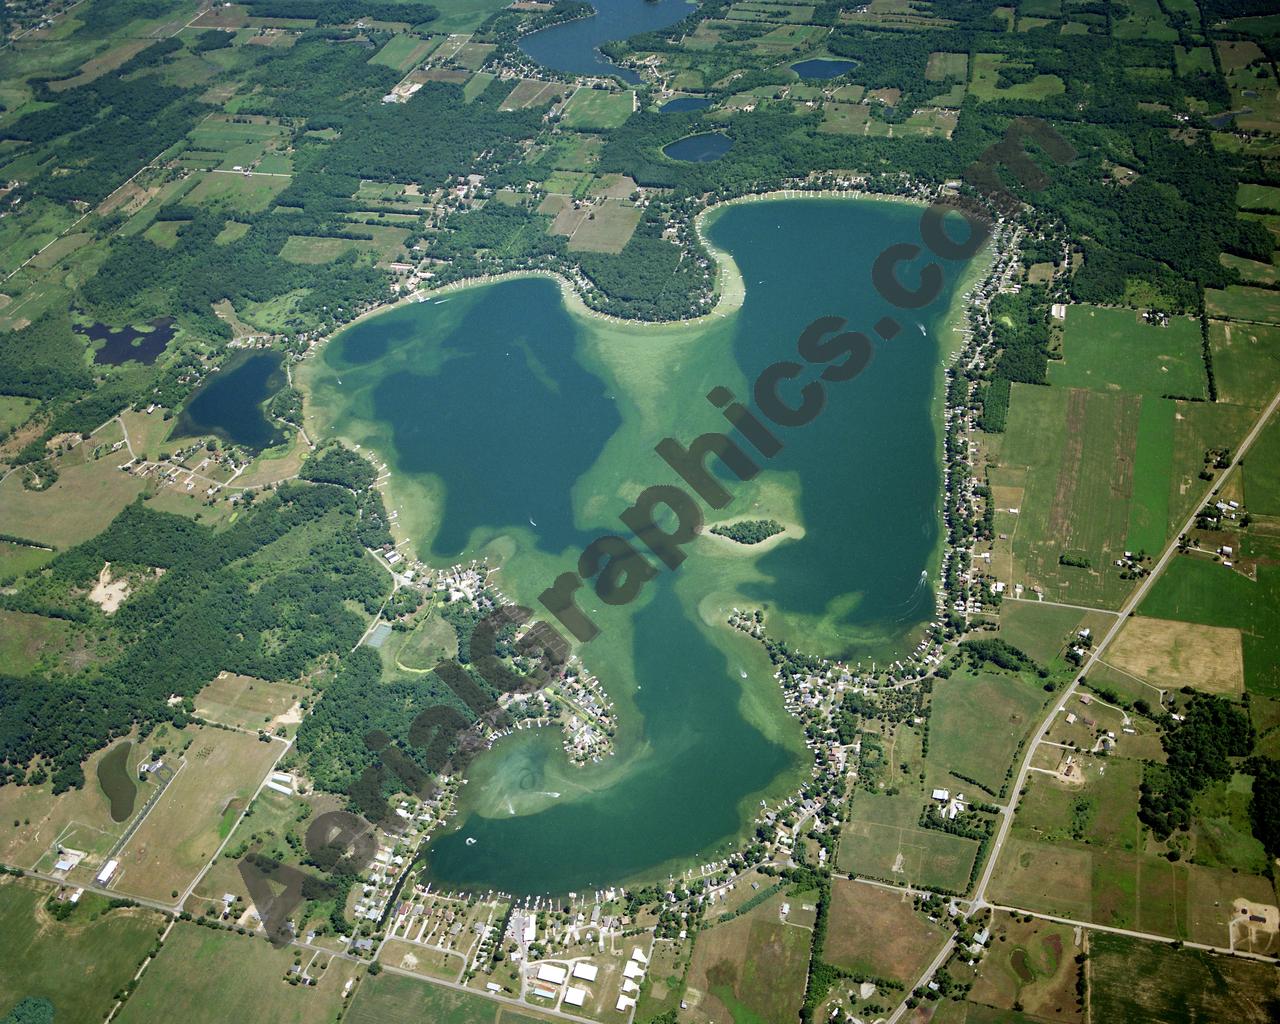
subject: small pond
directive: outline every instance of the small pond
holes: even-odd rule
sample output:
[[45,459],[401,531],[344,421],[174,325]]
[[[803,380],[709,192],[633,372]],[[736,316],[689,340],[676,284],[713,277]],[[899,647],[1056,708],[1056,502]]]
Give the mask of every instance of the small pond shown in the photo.
[[790,66],[800,77],[808,79],[830,79],[838,77],[853,69],[856,65],[855,61],[816,58],[796,63]]
[[124,741],[111,748],[98,764],[97,775],[100,786],[110,802],[110,812],[113,822],[123,822],[132,815],[137,793],[137,785],[129,770],[129,757],[132,747],[132,741]]
[[726,154],[733,146],[733,140],[726,135],[716,132],[688,136],[672,143],[663,148],[663,154],[672,159],[690,162],[707,162],[717,160]]
[[711,106],[712,101],[706,98],[689,96],[680,96],[667,101],[659,108],[661,113],[678,113],[705,109]]
[[94,344],[103,343],[94,354],[94,363],[101,365],[119,365],[129,361],[134,361],[147,365],[153,364],[176,333],[173,318],[163,317],[151,321],[148,330],[126,327],[117,330],[101,323],[95,323],[85,326],[78,326],[75,330]]

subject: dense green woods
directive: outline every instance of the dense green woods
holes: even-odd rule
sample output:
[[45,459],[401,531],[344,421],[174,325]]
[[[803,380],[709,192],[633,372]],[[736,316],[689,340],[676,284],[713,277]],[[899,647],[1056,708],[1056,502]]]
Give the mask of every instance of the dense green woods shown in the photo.
[[[357,540],[357,504],[350,492],[330,485],[292,485],[256,501],[233,526],[220,533],[181,517],[130,505],[100,536],[62,554],[3,601],[5,607],[74,620],[101,637],[117,653],[76,675],[0,679],[0,769],[6,782],[20,780],[33,756],[48,760],[57,789],[82,783],[81,760],[136,722],[183,721],[192,709],[191,698],[222,670],[268,679],[297,679],[323,655],[352,649],[364,630],[364,620],[346,606],[352,600],[374,613],[390,587],[386,576],[373,565]],[[138,591],[108,619],[84,595],[106,560],[115,572],[139,575]]]

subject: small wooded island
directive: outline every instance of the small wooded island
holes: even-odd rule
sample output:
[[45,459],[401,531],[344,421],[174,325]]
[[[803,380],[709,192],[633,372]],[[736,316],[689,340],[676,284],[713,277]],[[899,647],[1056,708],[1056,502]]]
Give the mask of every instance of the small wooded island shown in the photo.
[[761,519],[759,520],[746,520],[731,524],[723,524],[712,527],[711,532],[742,544],[757,544],[783,531],[784,527],[773,519]]

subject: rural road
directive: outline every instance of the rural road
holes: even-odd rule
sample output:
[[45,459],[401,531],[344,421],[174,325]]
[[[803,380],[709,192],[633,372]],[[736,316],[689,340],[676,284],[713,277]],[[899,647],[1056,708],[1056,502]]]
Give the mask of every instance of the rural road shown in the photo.
[[[970,902],[971,913],[990,907],[1012,911],[1018,908],[997,907],[986,900],[986,892],[1010,830],[1038,741],[1073,695],[1177,553],[1179,538],[1193,528],[1197,514],[1211,499],[1231,471],[1237,468],[1245,455],[1280,406],[1280,391],[1276,392],[1238,446],[1228,467],[1212,481],[1180,529],[1175,531],[1149,574],[1142,580],[1116,616],[1115,621],[1092,651],[1081,669],[1031,734],[1019,771],[1011,786],[1009,803],[1001,811],[999,823],[982,876]],[[1173,941],[1170,937],[1132,931],[1035,913],[1034,916],[1096,930],[1167,943]],[[954,948],[956,941],[951,938],[908,992],[926,985]],[[1185,942],[1188,947],[1276,962],[1274,958],[1214,946]],[[907,1010],[905,1000],[888,1019],[889,1024],[895,1024]]]

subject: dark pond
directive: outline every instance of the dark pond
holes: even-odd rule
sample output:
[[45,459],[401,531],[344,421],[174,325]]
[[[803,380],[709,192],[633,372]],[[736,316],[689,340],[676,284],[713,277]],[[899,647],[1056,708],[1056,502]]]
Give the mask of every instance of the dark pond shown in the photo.
[[279,352],[258,350],[234,357],[210,377],[191,397],[179,420],[174,436],[195,436],[213,434],[226,440],[259,451],[280,443],[283,434],[267,417],[263,408],[265,401],[284,385],[283,358]]
[[673,98],[660,106],[660,112],[666,112],[677,113],[704,109],[711,106],[712,101],[706,98],[689,96]]
[[690,162],[707,162],[717,160],[727,153],[733,147],[733,140],[727,136],[716,132],[712,132],[684,137],[663,148],[663,154],[672,159]]
[[110,813],[113,821],[120,822],[127,820],[132,814],[137,793],[137,785],[129,770],[129,757],[132,747],[132,741],[124,741],[110,749],[98,764],[97,775],[100,786],[110,802]]
[[830,79],[838,77],[856,67],[856,62],[845,60],[819,59],[811,59],[791,65],[792,69],[803,78],[812,79]]
[[172,318],[163,317],[150,321],[150,330],[141,330],[131,327],[114,329],[100,323],[77,327],[77,331],[89,340],[92,345],[102,344],[94,354],[94,363],[102,365],[118,365],[131,360],[147,365],[153,364],[177,332]]

